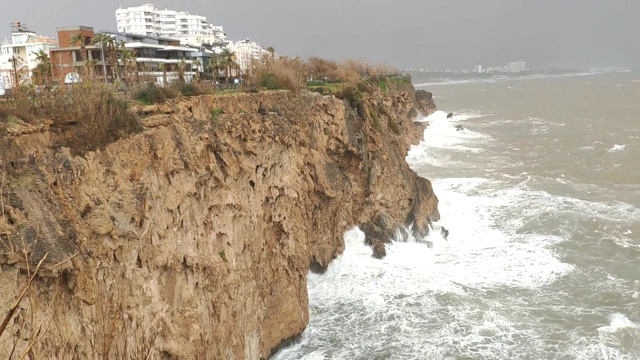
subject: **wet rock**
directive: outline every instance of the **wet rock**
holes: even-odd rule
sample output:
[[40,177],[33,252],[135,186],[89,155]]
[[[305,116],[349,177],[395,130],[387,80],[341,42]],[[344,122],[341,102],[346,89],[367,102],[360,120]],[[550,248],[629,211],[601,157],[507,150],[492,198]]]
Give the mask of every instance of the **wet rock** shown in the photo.
[[385,257],[386,255],[386,248],[385,244],[380,242],[376,242],[373,246],[373,254],[372,256],[377,259],[381,259]]
[[415,96],[418,110],[422,112],[424,116],[434,113],[437,109],[436,105],[433,100],[433,96],[430,92],[423,90],[418,90],[415,92]]
[[455,127],[456,131],[464,131],[465,129],[466,128],[462,125],[456,125]]
[[453,115],[453,113],[448,113],[447,115],[447,119],[449,119],[453,118],[454,113]]
[[449,234],[449,230],[444,227],[441,227],[440,229],[440,233],[442,237],[446,240],[447,239]]

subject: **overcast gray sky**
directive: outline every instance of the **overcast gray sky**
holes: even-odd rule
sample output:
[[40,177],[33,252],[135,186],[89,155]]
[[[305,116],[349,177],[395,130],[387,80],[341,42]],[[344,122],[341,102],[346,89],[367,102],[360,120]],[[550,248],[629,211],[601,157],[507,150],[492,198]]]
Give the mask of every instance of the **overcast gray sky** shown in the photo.
[[[156,0],[155,6],[188,11],[206,16],[211,23],[224,26],[229,39],[236,40],[248,37],[266,47],[273,46],[279,54],[304,56],[313,55],[339,60],[347,58],[366,58],[373,62],[387,62],[402,68],[412,67],[437,68],[470,68],[475,64],[490,66],[523,59],[530,66],[609,67],[618,66],[640,68],[640,0]],[[97,30],[115,30],[115,10],[120,6],[130,6],[152,1],[110,0],[0,0],[0,37],[8,37],[10,22],[20,20],[38,33],[54,35],[57,26],[80,25],[92,26]]]

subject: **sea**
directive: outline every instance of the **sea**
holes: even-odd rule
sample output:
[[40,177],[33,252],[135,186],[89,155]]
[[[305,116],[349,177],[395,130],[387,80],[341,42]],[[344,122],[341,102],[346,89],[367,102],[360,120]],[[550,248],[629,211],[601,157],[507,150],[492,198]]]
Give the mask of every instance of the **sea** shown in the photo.
[[[627,70],[612,70],[466,80],[426,79],[413,78],[417,88],[432,91],[439,111],[418,121],[428,122],[423,141],[411,149],[406,160],[418,174],[431,180],[438,199],[441,218],[426,238],[395,239],[388,247],[386,259],[375,260],[361,230],[354,228],[345,234],[346,252],[331,263],[325,274],[308,274],[310,323],[297,342],[277,353],[273,359],[640,359],[640,73]],[[446,239],[442,237],[441,226],[450,231]]]

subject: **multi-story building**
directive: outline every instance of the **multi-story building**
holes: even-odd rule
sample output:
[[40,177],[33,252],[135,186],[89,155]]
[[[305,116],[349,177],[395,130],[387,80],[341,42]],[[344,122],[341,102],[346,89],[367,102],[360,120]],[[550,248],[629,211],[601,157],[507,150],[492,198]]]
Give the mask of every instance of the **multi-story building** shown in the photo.
[[158,9],[152,4],[145,4],[139,6],[116,9],[116,13],[117,28],[119,33],[136,34],[154,37],[180,39],[182,44],[199,45],[204,43],[209,44],[223,42],[225,38],[223,27],[210,24],[205,16],[190,13],[183,11],[178,11],[166,9]]
[[[101,35],[106,35],[112,39],[111,44],[104,48],[100,45],[93,44],[93,40],[96,36],[92,27],[79,26],[57,28],[60,47],[51,50],[51,61],[53,77],[59,83],[71,83],[81,81],[88,77],[98,80],[105,80],[109,82],[119,81],[125,83],[134,81],[141,82],[155,82],[161,84],[177,80],[181,75],[187,83],[193,79],[195,72],[192,68],[193,64],[193,55],[197,50],[190,47],[181,45],[179,40],[116,32],[102,32]],[[126,63],[123,54],[126,49],[131,54]],[[71,40],[79,36],[85,43],[75,43]],[[120,46],[114,47],[118,44],[124,44],[124,49]]]
[[509,72],[523,72],[527,70],[526,67],[526,65],[524,61],[516,61],[518,62],[513,62],[509,63]]
[[132,50],[135,55],[137,74],[138,78],[148,82],[154,82],[163,85],[175,81],[181,76],[180,71],[186,82],[191,82],[195,75],[194,58],[198,58],[199,67],[203,66],[199,50],[180,44],[179,40],[175,39],[116,32],[103,32],[112,37],[116,43],[124,42],[126,49]]
[[11,23],[12,37],[11,41],[5,41],[0,44],[0,83],[3,89],[13,88],[16,84],[25,85],[36,84],[37,80],[35,79],[34,72],[39,64],[38,57],[41,50],[48,55],[50,50],[58,46],[58,42],[51,38],[45,36],[41,36],[31,31],[23,24],[17,22],[12,24]]
[[270,55],[268,51],[263,48],[255,42],[248,39],[243,40],[235,42],[231,42],[225,47],[236,54],[236,62],[239,66],[242,72],[245,72],[250,69],[254,60],[260,60],[266,55]]
[[[52,77],[58,84],[80,82],[83,76],[98,76],[102,77],[103,65],[102,61],[103,53],[101,46],[92,44],[95,35],[92,27],[84,26],[57,27],[59,46],[50,50],[50,58],[52,70]],[[79,40],[74,43],[73,40]]]

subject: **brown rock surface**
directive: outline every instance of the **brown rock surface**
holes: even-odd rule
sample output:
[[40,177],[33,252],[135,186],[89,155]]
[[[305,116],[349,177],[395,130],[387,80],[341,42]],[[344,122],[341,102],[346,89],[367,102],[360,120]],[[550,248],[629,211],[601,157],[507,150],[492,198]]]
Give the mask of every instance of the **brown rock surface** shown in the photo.
[[[0,357],[6,358],[14,345],[20,353],[41,327],[40,336],[32,351],[35,356],[46,358],[142,358],[147,351],[151,358],[259,359],[267,357],[284,341],[302,333],[309,319],[306,279],[310,267],[320,271],[344,250],[343,232],[361,224],[378,255],[383,256],[383,243],[403,224],[414,222],[414,231],[425,234],[429,221],[438,219],[437,202],[429,181],[419,177],[404,162],[408,147],[422,137],[423,127],[411,122],[417,106],[423,113],[431,111],[426,101],[418,105],[412,87],[363,94],[368,113],[361,117],[343,100],[311,93],[274,92],[182,98],[159,105],[134,109],[144,117],[146,131],[81,157],[53,145],[47,131],[8,134],[1,156],[2,204],[0,215],[0,302],[2,314],[14,300],[37,262],[47,253],[47,259],[10,326],[0,338]],[[262,103],[268,115],[257,113]]]

